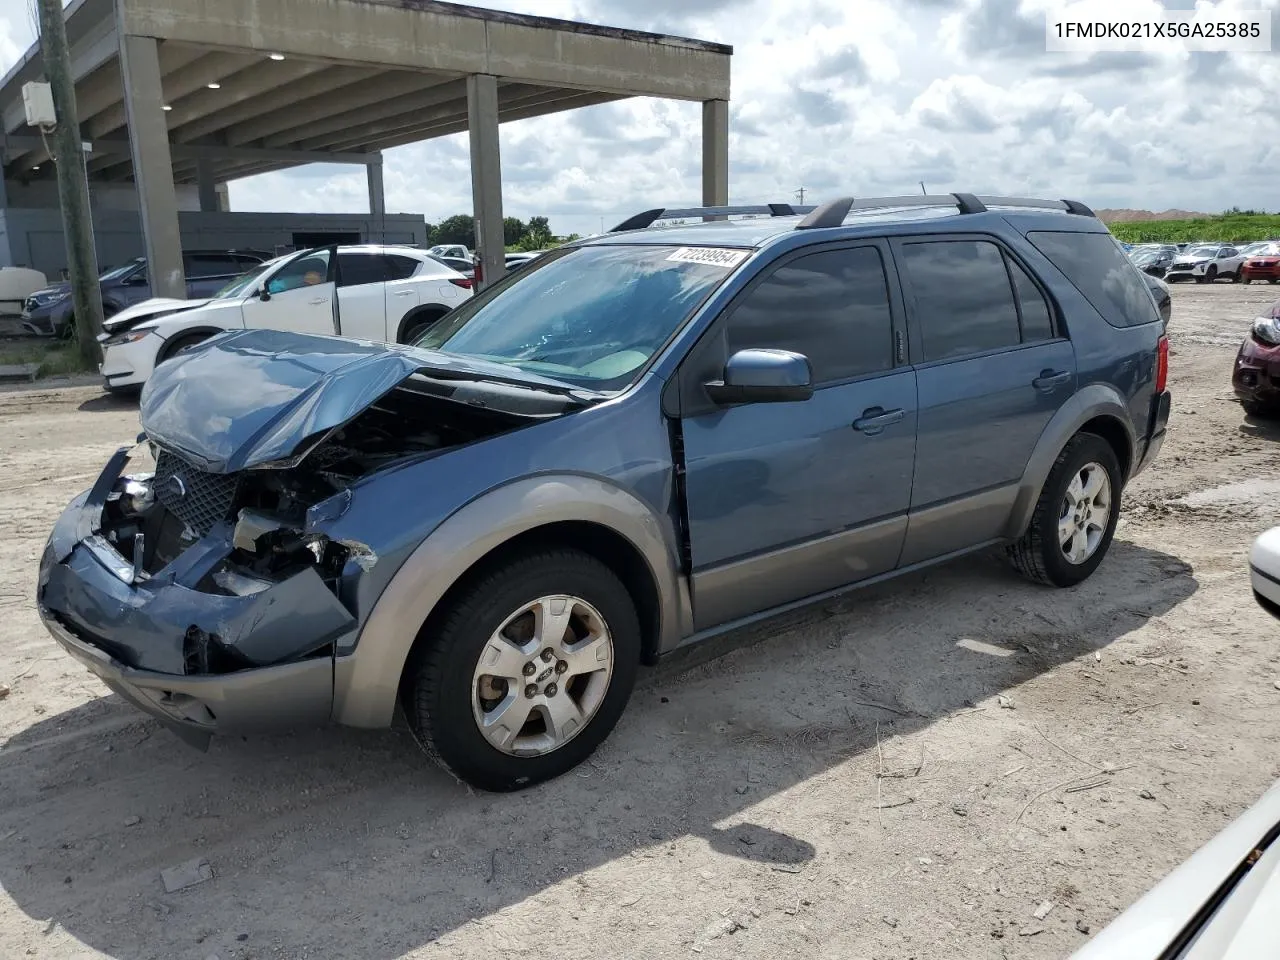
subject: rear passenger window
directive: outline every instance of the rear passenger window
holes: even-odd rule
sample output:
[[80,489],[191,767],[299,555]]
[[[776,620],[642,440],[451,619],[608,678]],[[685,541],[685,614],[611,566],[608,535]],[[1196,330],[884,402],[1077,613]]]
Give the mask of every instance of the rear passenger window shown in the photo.
[[805,355],[811,363],[815,385],[890,369],[893,365],[893,333],[885,270],[877,248],[868,246],[809,254],[779,267],[750,292],[733,311],[726,326],[726,357],[740,349],[757,348],[785,349]]
[[922,329],[924,361],[933,361],[975,354],[1020,344],[1019,319],[1003,253],[997,245],[986,241],[955,240],[903,244],[902,249],[907,280],[915,305],[915,319]]
[[1135,326],[1160,320],[1157,309],[1139,270],[1125,254],[1110,234],[1048,231],[1028,232],[1027,239],[1061,271],[1109,324],[1119,327]]
[[412,276],[420,265],[420,261],[409,257],[391,254],[387,254],[382,257],[385,264],[386,279],[389,281],[406,279]]
[[1017,295],[1022,325],[1022,339],[1024,343],[1052,339],[1054,335],[1050,309],[1042,293],[1025,271],[1015,260],[1007,259]]

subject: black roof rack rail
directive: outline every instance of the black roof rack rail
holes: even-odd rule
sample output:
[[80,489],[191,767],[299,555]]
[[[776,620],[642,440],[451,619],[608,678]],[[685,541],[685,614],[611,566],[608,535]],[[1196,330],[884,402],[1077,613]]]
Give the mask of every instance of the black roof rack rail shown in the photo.
[[810,206],[797,207],[786,203],[772,203],[760,205],[708,206],[685,208],[658,208],[641,212],[625,220],[613,228],[610,232],[617,232],[647,228],[659,220],[692,218],[723,217],[742,215],[793,216],[808,212],[814,208]]
[[859,200],[852,197],[839,198],[822,204],[797,225],[796,229],[809,229],[840,226],[851,211],[898,207],[956,207],[961,214],[971,214],[987,212],[990,206],[1006,206],[1061,210],[1076,215],[1094,217],[1094,212],[1079,201],[991,196],[978,196],[967,192],[941,195],[915,195],[874,198]]
[[1094,212],[1087,206],[1077,201],[1071,200],[1056,200],[1033,198],[993,196],[980,196],[975,199],[989,206],[1001,206],[1024,207],[1036,209],[1042,209],[1063,210],[1074,215],[1094,217]]

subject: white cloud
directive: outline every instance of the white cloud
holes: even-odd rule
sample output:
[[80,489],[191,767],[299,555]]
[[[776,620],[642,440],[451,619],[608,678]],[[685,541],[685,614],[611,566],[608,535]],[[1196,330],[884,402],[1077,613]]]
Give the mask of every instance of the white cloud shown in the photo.
[[[1231,206],[1276,208],[1274,181],[1280,137],[1280,56],[1273,54],[1190,54],[1173,49],[1092,55],[1045,53],[1044,12],[1051,0],[577,0],[471,0],[485,6],[703,38],[733,44],[730,159],[730,199],[745,202],[788,200],[801,185],[813,200],[846,193],[863,196],[917,192],[922,179],[931,191],[969,190],[1077,197],[1091,205],[1216,210]],[[698,104],[640,99],[503,125],[501,136],[505,207],[510,216],[548,215],[557,232],[594,231],[640,209],[662,204],[695,203],[700,199],[700,110]],[[462,134],[387,151],[385,170],[388,210],[424,213],[431,221],[471,208],[467,136]],[[328,165],[237,181],[230,189],[237,209],[360,211],[368,204],[363,170]],[[0,0],[0,61],[14,62],[31,37],[25,0]],[[1140,15],[1158,7],[1154,0],[1107,0],[1106,9]],[[1277,10],[1280,0],[1220,0],[1219,8]],[[1166,6],[1190,9],[1196,0],[1167,0]]]

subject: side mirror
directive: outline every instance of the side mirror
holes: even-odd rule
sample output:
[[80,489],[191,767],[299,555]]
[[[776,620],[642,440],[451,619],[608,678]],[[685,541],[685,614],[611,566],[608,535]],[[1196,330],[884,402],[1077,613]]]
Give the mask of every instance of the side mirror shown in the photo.
[[709,382],[704,385],[710,398],[718,404],[804,401],[813,395],[811,364],[806,356],[789,351],[773,349],[744,349],[733,354],[725,364],[723,380]]
[[264,302],[271,300],[271,294],[268,287],[268,284],[264,283],[256,290],[257,297]]

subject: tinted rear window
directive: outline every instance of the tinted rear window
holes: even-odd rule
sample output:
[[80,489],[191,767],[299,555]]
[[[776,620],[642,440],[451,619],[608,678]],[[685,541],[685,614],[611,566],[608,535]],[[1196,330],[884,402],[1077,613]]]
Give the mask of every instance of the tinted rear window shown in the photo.
[[1108,323],[1118,327],[1136,326],[1160,320],[1155,305],[1139,270],[1125,254],[1110,234],[1037,231],[1027,234],[1027,239],[1069,279]]

